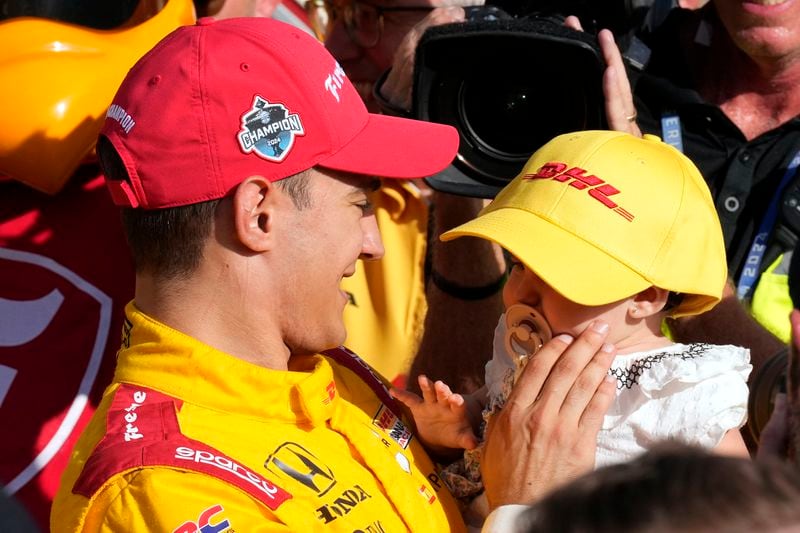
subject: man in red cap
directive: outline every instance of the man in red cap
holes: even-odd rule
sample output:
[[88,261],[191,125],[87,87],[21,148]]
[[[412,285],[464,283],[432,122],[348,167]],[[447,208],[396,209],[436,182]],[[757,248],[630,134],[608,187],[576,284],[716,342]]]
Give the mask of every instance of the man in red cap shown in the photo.
[[[441,170],[457,152],[457,133],[448,126],[370,114],[338,64],[314,39],[296,28],[268,19],[244,18],[216,22],[209,18],[171,33],[132,68],[109,108],[97,148],[111,195],[121,210],[136,268],[136,296],[126,309],[124,334],[114,380],[76,448],[53,506],[52,531],[179,531],[268,530],[457,531],[465,529],[455,504],[385,386],[355,354],[337,346],[346,338],[341,313],[348,300],[339,283],[354,272],[356,260],[381,258],[383,248],[369,201],[377,177],[418,178]],[[496,447],[486,449],[491,470],[485,483],[495,503],[530,500],[551,484],[591,465],[592,445],[614,387],[604,379],[613,350],[599,350],[605,336],[597,331],[583,333],[570,349],[568,339],[555,339],[507,415],[494,428]],[[547,388],[572,391],[561,401],[539,406],[535,399]],[[518,429],[529,416],[545,417],[548,422],[527,424],[541,437],[534,455],[532,433]],[[546,378],[559,355],[565,361],[563,369]],[[506,462],[510,446],[526,460]],[[539,470],[536,484],[528,476]]]

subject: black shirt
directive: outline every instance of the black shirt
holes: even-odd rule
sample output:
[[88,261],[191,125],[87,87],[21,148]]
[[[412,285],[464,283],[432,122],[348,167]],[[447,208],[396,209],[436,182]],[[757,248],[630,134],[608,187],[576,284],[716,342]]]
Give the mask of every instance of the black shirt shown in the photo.
[[[769,131],[748,142],[737,126],[715,105],[705,102],[694,88],[694,83],[685,59],[686,53],[698,53],[680,46],[680,31],[690,31],[694,34],[702,20],[712,20],[716,15],[709,4],[700,11],[675,9],[662,25],[649,34],[642,34],[641,38],[651,49],[650,60],[644,71],[632,73],[639,125],[643,132],[662,136],[661,117],[676,114],[680,119],[684,153],[695,163],[703,174],[711,190],[722,225],[728,257],[729,275],[737,279],[764,214],[790,162],[800,148],[800,117],[795,118],[775,129]],[[762,269],[767,267],[778,254],[794,247],[796,235],[800,234],[800,211],[797,211],[797,222],[781,214],[771,236],[767,254],[762,262]],[[800,177],[795,176],[794,182],[800,182]]]

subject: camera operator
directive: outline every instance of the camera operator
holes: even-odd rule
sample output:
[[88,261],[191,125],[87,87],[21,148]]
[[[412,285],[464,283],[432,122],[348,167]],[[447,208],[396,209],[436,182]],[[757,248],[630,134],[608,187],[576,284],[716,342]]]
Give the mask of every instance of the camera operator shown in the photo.
[[[416,376],[421,374],[453,384],[456,390],[471,391],[483,382],[483,368],[491,348],[493,326],[502,310],[500,291],[504,279],[505,263],[501,249],[492,243],[477,239],[465,239],[442,246],[437,240],[440,234],[473,218],[485,204],[484,200],[435,191],[432,196],[434,222],[430,240],[431,278],[426,291],[428,307],[424,333],[419,351],[411,369],[410,386],[416,387]],[[629,84],[622,58],[609,30],[600,33],[599,43],[607,66],[604,77],[604,92],[608,95],[605,112],[609,128],[639,135]],[[393,67],[376,91],[383,108],[409,109],[411,105],[411,83],[414,67],[414,51],[421,36],[431,25],[423,21],[407,34],[397,53]],[[577,17],[566,17],[566,25],[575,29],[581,29]],[[458,365],[453,365],[453,357],[458,357]],[[628,21],[620,21],[619,26],[625,26]]]

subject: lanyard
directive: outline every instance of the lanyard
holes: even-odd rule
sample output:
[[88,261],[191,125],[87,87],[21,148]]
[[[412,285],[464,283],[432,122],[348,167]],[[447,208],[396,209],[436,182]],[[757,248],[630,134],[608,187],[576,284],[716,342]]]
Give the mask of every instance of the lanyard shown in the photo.
[[362,359],[356,354],[343,346],[321,352],[343,366],[354,372],[363,382],[369,386],[383,404],[396,416],[402,421],[404,412],[399,401],[392,397],[387,386],[377,373]]
[[683,153],[683,149],[680,117],[676,114],[664,114],[661,119],[662,140],[675,148],[679,151]]
[[760,224],[758,231],[753,241],[737,285],[737,296],[741,301],[750,297],[753,288],[759,275],[761,265],[766,248],[767,240],[775,224],[777,218],[778,206],[783,190],[796,173],[800,162],[800,150],[798,150],[785,172],[777,189]]

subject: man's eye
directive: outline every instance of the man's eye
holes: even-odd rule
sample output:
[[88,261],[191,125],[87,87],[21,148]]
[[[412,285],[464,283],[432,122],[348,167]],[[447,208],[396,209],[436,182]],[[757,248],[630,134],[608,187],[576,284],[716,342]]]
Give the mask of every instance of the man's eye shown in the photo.
[[356,204],[365,214],[367,213],[371,213],[373,209],[373,205],[372,203],[368,201],[364,201],[357,204]]

